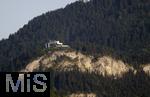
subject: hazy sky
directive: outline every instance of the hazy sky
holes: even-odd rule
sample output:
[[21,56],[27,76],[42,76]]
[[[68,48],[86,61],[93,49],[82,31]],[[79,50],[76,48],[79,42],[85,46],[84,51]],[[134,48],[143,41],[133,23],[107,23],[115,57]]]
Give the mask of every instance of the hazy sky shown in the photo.
[[23,25],[28,23],[28,21],[32,19],[32,18],[42,14],[42,13],[64,7],[68,4],[77,0],[0,0],[0,41],[3,38],[7,38],[11,32],[12,33],[17,32],[18,29],[22,27],[23,27]]

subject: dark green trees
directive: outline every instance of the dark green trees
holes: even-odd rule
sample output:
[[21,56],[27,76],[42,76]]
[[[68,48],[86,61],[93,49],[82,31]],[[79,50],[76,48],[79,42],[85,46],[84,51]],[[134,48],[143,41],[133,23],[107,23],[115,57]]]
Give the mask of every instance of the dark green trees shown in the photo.
[[89,54],[95,55],[100,54],[104,55],[108,54],[121,59],[137,67],[141,64],[150,63],[150,24],[149,7],[150,3],[149,0],[92,0],[89,2],[85,3],[78,1],[67,6],[63,9],[59,9],[55,11],[49,12],[35,18],[22,28],[18,30],[18,32],[12,35],[10,35],[9,39],[3,40],[0,43],[0,67],[2,71],[10,71],[19,70],[22,68],[30,61],[34,58],[41,55],[41,52],[44,47],[45,42],[49,40],[59,40],[69,45],[73,48],[77,50],[83,51]]

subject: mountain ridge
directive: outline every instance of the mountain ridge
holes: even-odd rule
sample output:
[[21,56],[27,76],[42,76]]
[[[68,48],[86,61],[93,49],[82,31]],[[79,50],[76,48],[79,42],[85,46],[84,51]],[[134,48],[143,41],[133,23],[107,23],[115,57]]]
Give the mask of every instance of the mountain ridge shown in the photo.
[[77,51],[70,49],[72,50],[65,49],[67,50],[63,50],[49,51],[50,52],[40,57],[35,60],[34,60],[28,64],[27,64],[25,69],[21,70],[21,72],[28,72],[41,71],[39,70],[45,71],[49,69],[53,69],[54,71],[63,72],[68,72],[78,70],[81,72],[94,73],[104,76],[109,77],[109,76],[112,77],[118,78],[122,77],[122,76],[130,71],[131,71],[135,74],[141,70],[146,74],[150,76],[150,66],[149,64],[145,65],[143,65],[140,69],[136,69],[131,66],[130,65],[125,63],[121,60],[114,59],[109,56],[104,56],[95,58],[94,56],[86,55],[83,54]]
[[132,0],[134,1],[126,0],[125,1],[119,0],[92,0],[86,3],[79,1],[66,6],[65,8],[56,10],[57,11],[48,12],[40,16],[36,17],[32,20],[26,25],[22,28],[17,31],[17,33],[10,35],[8,39],[0,41],[0,67],[1,71],[17,71],[24,67],[31,60],[43,54],[44,44],[49,40],[59,40],[69,45],[73,48],[80,51],[95,55],[99,54],[104,55],[113,55],[111,56],[120,59],[132,65],[136,68],[140,68],[139,64],[149,64],[150,56],[149,42],[150,38],[149,29],[150,22],[149,17],[149,4],[148,0]]
[[123,62],[120,60],[112,58],[109,56],[103,56],[96,58],[90,55],[86,55],[72,49],[65,49],[61,50],[57,50],[49,51],[44,55],[40,57],[26,65],[26,69],[25,67],[21,72],[50,72],[50,97],[59,97],[63,96],[68,97],[79,97],[77,96],[86,97],[90,96],[97,97],[102,97],[107,95],[107,97],[112,97],[112,95],[119,95],[119,97],[134,97],[143,95],[147,95],[143,97],[149,97],[149,92],[150,70],[150,65],[143,65],[140,69],[136,69]]

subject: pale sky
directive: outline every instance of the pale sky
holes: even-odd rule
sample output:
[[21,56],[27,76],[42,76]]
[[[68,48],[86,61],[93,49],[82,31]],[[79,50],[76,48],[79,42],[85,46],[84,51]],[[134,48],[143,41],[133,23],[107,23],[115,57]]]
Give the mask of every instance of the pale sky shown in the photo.
[[8,38],[9,34],[12,33],[17,32],[18,29],[22,27],[24,26],[22,25],[29,23],[27,22],[37,16],[42,15],[40,14],[44,13],[48,11],[51,11],[56,9],[64,7],[72,2],[76,1],[78,0],[0,0],[0,41],[3,38]]

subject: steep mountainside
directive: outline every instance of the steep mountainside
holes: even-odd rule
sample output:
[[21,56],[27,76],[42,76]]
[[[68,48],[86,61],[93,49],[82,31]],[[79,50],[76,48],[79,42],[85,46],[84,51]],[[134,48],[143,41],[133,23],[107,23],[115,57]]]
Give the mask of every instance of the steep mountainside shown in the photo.
[[120,77],[124,74],[128,72],[130,71],[128,70],[134,70],[132,66],[131,68],[128,64],[123,63],[121,60],[112,59],[111,57],[106,56],[95,58],[92,56],[85,55],[80,53],[73,50],[66,50],[62,51],[63,50],[59,51],[54,51],[48,54],[41,57],[27,65],[25,69],[21,71],[30,72],[38,71],[40,70],[45,71],[50,68],[56,71],[61,72],[71,71],[78,70],[81,72],[86,72],[93,73],[91,72],[98,73],[99,75],[108,76],[113,76]]
[[[139,69],[135,69],[127,64],[126,64],[120,60],[115,59],[110,57],[111,56],[103,56],[95,58],[96,57],[92,56],[86,55],[71,49],[65,49],[67,50],[62,50],[50,51],[46,54],[38,58],[32,62],[27,65],[26,68],[22,69],[23,72],[46,71],[50,72],[51,86],[51,96],[49,97],[61,97],[65,94],[65,97],[114,97],[142,97],[141,95],[145,95],[143,97],[149,97],[150,88],[149,80],[150,82],[150,65],[144,65]],[[114,95],[118,95],[119,96],[114,96]],[[55,95],[57,94],[58,96]]]
[[40,16],[36,17],[27,24],[23,28],[19,29],[16,33],[9,36],[9,39],[7,39],[0,41],[0,71],[14,71],[19,70],[25,67],[25,65],[33,59],[43,54],[44,43],[50,40],[59,40],[65,43],[70,45],[74,49],[82,51],[95,56],[100,55],[112,56],[114,58],[120,59],[129,64],[132,64],[135,68],[139,68],[141,64],[149,64],[150,62],[150,19],[150,0],[92,0],[86,3],[81,0],[66,6],[65,8],[56,10],[57,11],[48,12]]
[[68,72],[76,70],[78,70],[81,72],[96,73],[105,77],[106,76],[123,77],[121,76],[130,71],[132,71],[136,76],[136,73],[142,70],[143,71],[150,76],[150,64],[144,65],[140,67],[142,68],[136,69],[134,68],[128,64],[125,63],[121,60],[114,59],[109,56],[96,57],[82,54],[82,53],[75,51],[71,49],[70,50],[66,49],[67,50],[63,50],[49,51],[50,52],[44,55],[45,56],[40,57],[37,59],[28,64],[25,68],[20,71],[24,72],[28,72],[41,71],[47,71],[48,69],[52,69],[59,72]]

